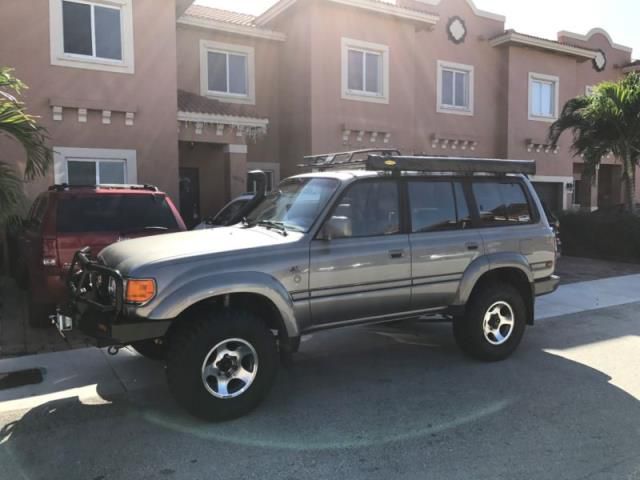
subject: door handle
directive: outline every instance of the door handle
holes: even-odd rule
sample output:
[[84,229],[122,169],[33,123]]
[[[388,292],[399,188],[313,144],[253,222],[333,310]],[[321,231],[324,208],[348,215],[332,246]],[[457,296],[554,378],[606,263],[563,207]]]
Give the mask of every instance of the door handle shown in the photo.
[[393,259],[403,258],[405,253],[404,250],[390,250],[389,253],[390,257]]
[[467,250],[473,251],[477,251],[479,248],[479,244],[474,242],[470,242],[466,243]]

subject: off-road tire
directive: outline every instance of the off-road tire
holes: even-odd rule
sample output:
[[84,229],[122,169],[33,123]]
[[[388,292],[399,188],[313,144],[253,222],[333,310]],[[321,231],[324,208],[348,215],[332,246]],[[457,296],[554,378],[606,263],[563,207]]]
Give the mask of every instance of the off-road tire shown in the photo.
[[154,339],[149,339],[136,342],[133,342],[130,346],[138,353],[148,359],[158,361],[164,361],[167,356],[167,350],[166,343],[156,343]]
[[[246,414],[256,408],[267,395],[274,382],[279,363],[275,337],[262,320],[250,312],[232,309],[221,309],[204,313],[200,312],[189,318],[185,318],[169,332],[166,371],[169,388],[176,401],[192,415],[208,421],[221,421],[233,419]],[[246,391],[235,398],[217,398],[205,388],[202,378],[202,365],[211,349],[219,343],[228,339],[241,339],[253,346],[258,358],[258,363],[256,376]]]
[[[515,351],[522,339],[526,326],[527,311],[524,300],[517,289],[507,283],[493,283],[482,286],[473,293],[466,307],[464,315],[454,318],[453,331],[456,342],[463,352],[476,359],[489,362],[504,360]],[[500,345],[494,345],[486,339],[484,329],[484,318],[487,311],[497,302],[505,302],[512,308],[514,320],[513,331],[504,343]]]

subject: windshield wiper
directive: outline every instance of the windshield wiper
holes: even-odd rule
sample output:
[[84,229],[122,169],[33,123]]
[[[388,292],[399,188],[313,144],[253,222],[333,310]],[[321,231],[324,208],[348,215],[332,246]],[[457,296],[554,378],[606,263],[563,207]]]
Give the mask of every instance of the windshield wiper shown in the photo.
[[268,229],[274,229],[282,233],[284,237],[288,235],[287,229],[284,223],[270,220],[261,220],[255,223],[258,224],[256,225],[263,226]]

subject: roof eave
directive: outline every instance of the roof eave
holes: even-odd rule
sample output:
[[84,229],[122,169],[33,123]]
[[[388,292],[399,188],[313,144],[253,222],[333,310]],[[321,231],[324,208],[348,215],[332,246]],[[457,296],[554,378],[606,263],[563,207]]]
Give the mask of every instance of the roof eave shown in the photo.
[[258,38],[276,41],[285,41],[287,36],[283,33],[267,29],[243,25],[203,18],[188,15],[184,15],[178,19],[177,23],[183,25],[219,31]]
[[569,45],[565,45],[542,39],[533,38],[528,36],[510,32],[492,39],[488,42],[492,47],[496,47],[504,45],[514,45],[541,49],[576,57],[585,60],[593,60],[596,56],[598,52]]
[[[440,20],[438,15],[406,9],[389,4],[379,3],[375,3],[365,0],[327,0],[331,2],[357,8],[361,8],[372,12],[386,14],[412,21],[434,25]],[[297,0],[281,0],[256,19],[256,25],[264,25],[274,19],[289,8],[295,4]]]
[[259,128],[266,128],[270,121],[266,118],[261,118],[244,116],[228,115],[209,113],[205,113],[185,111],[177,111],[177,117],[178,121],[191,122],[200,122],[210,124],[216,124],[235,125],[244,127]]

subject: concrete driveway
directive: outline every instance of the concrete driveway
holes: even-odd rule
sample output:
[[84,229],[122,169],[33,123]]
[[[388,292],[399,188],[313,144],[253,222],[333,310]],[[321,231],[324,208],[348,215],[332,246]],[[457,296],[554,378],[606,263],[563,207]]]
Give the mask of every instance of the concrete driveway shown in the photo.
[[[544,319],[527,332],[519,352],[507,361],[495,364],[480,364],[461,355],[452,340],[449,324],[404,323],[388,326],[350,328],[307,337],[292,369],[282,369],[270,398],[253,414],[234,422],[206,425],[183,414],[170,398],[163,383],[162,367],[130,353],[107,360],[99,350],[91,350],[95,364],[63,368],[50,363],[49,390],[66,399],[47,400],[39,406],[0,402],[0,478],[135,479],[359,478],[366,479],[415,478],[480,479],[640,479],[640,320],[638,303]],[[119,386],[110,375],[86,375],[87,368],[116,370]],[[79,352],[62,352],[51,356],[75,355]],[[88,358],[77,357],[76,362],[89,362]]]

